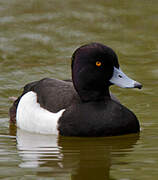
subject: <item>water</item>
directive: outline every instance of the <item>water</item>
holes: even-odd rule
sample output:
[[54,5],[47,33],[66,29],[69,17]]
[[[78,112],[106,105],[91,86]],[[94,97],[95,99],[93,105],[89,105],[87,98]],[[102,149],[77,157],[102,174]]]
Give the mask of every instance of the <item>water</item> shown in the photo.
[[[157,30],[158,28],[157,18],[158,10],[158,1],[154,0],[135,0],[131,1],[127,0],[106,0],[102,1],[92,0],[61,1],[54,0],[50,1],[34,0],[0,0],[0,101],[0,179],[31,179],[82,180],[86,179],[134,180],[141,179],[146,180],[150,179],[154,180],[158,180],[158,115],[157,111],[158,87],[158,42]],[[138,135],[129,135],[117,137],[95,138],[73,138],[50,136],[44,136],[25,132],[9,126],[8,110],[11,104],[8,96],[18,96],[22,91],[23,85],[31,81],[38,80],[44,77],[52,77],[60,79],[68,79],[71,77],[70,64],[70,59],[73,51],[79,46],[91,42],[98,42],[103,43],[113,48],[118,54],[121,67],[126,74],[145,85],[143,90],[135,90],[123,89],[116,87],[112,87],[111,91],[118,97],[121,102],[135,113],[140,121],[142,132]]]

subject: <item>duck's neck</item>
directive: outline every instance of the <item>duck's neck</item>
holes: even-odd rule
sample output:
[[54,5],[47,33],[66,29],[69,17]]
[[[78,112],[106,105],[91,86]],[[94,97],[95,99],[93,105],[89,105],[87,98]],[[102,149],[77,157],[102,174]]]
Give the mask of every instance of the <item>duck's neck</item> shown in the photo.
[[80,89],[79,91],[77,90],[80,97],[83,102],[96,101],[104,101],[105,97],[109,97],[110,98],[109,88],[105,88],[105,86],[103,89],[98,91],[99,90],[90,90],[90,89],[88,90],[84,89]]
[[78,94],[83,102],[94,101],[100,101],[105,99],[105,97],[109,97],[110,98],[109,88],[110,84],[104,77],[105,76],[101,76],[97,77],[91,73],[88,74],[85,68],[80,70],[72,71],[72,76],[73,84]]

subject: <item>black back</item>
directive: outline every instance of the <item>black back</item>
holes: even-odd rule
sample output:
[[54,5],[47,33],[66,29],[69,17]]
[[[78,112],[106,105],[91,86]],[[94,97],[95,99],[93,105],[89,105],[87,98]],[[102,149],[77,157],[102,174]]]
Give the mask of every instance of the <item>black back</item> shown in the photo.
[[75,90],[71,81],[64,81],[55,79],[45,78],[44,79],[27,84],[24,88],[24,90],[21,96],[17,99],[15,103],[17,108],[17,106],[22,96],[26,93],[30,91],[32,91],[36,93],[37,95],[37,101],[40,105],[42,107],[45,109],[49,110],[51,112],[55,113],[61,110],[62,109],[64,109],[71,105],[71,104],[76,102],[80,102],[80,98],[79,97]]

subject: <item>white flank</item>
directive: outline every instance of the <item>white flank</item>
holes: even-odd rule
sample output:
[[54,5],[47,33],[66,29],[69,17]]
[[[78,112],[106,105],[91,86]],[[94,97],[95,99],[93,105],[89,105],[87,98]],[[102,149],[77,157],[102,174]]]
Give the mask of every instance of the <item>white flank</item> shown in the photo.
[[37,101],[37,96],[35,92],[30,91],[22,96],[18,105],[17,110],[16,118],[17,122],[17,126],[21,129],[32,132],[34,132],[42,134],[58,134],[57,126],[59,118],[60,118],[65,110],[66,109],[63,109],[56,113],[53,113],[41,107],[39,103]]

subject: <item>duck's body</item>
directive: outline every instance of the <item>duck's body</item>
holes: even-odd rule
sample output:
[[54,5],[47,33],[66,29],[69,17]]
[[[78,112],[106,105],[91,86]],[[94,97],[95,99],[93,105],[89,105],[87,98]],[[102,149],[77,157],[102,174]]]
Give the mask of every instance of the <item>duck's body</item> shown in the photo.
[[[139,123],[134,113],[129,110],[118,102],[109,92],[109,87],[116,79],[116,73],[118,73],[120,79],[115,83],[120,86],[124,86],[122,81],[124,74],[119,69],[119,65],[115,53],[109,48],[98,43],[93,43],[89,45],[83,46],[76,51],[75,52],[72,59],[72,82],[46,78],[26,85],[24,88],[23,94],[16,100],[10,110],[11,121],[16,123],[19,128],[34,132],[46,134],[60,134],[66,136],[101,136],[118,135],[139,132]],[[131,80],[126,76],[124,81],[126,83],[125,87],[141,87],[141,85],[135,81]]]

